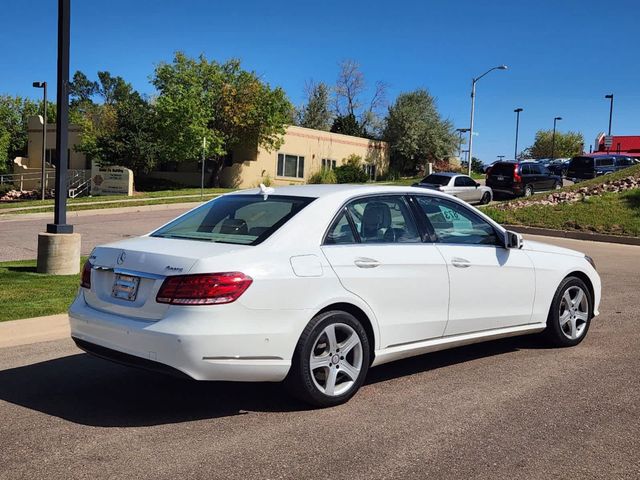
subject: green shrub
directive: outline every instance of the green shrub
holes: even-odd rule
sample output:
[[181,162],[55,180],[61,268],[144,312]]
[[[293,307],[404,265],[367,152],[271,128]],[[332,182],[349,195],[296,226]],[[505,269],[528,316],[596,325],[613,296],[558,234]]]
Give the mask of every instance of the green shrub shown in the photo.
[[334,171],[329,169],[323,168],[315,173],[309,178],[308,183],[311,184],[333,184],[337,183],[336,175]]
[[338,167],[334,170],[337,182],[338,183],[364,183],[370,180],[368,176],[361,166],[352,163],[348,163]]

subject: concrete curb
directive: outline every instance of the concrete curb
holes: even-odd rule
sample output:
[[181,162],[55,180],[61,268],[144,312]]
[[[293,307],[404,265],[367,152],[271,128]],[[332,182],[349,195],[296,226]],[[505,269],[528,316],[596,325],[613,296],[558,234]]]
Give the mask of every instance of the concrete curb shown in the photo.
[[68,315],[65,313],[56,315],[0,322],[0,348],[4,348],[56,340],[59,340],[70,336],[70,331]]
[[[194,208],[201,202],[195,201],[193,202],[173,203],[124,207],[96,209],[90,209],[74,211],[67,211],[67,217],[71,218],[92,215],[105,215],[149,211],[156,211],[185,208]],[[11,214],[0,214],[0,223],[5,222],[18,221],[25,220],[23,221],[42,219],[51,219],[53,216],[53,212],[41,212],[43,213]]]
[[614,235],[609,235],[589,232],[575,231],[567,231],[515,225],[504,225],[505,228],[520,233],[525,234],[572,239],[590,241],[631,245],[640,246],[640,237],[629,237]]

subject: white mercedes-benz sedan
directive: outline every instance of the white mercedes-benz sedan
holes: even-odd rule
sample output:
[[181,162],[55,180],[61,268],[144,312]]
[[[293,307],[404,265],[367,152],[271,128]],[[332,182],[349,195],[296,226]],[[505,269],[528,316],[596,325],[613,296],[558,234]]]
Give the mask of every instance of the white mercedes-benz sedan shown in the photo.
[[481,341],[545,331],[547,340],[558,346],[573,346],[583,341],[601,298],[601,283],[592,260],[583,253],[527,240],[501,227],[478,210],[449,195],[420,188],[356,185],[321,185],[253,189],[226,194],[193,209],[150,234],[94,248],[83,270],[80,291],[70,309],[71,335],[81,349],[107,359],[202,380],[283,381],[301,399],[318,406],[331,406],[347,401],[363,383],[369,368],[394,360]]

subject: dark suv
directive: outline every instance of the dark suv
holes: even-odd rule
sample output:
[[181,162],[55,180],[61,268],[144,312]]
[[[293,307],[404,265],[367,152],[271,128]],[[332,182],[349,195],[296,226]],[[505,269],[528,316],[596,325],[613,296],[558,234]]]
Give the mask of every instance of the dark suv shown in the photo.
[[591,179],[601,175],[605,175],[636,164],[638,162],[634,159],[623,155],[605,155],[581,156],[575,157],[570,161],[566,176],[575,181]]
[[535,162],[497,162],[488,170],[486,178],[486,185],[492,189],[494,193],[504,193],[516,196],[531,196],[534,192],[561,188],[563,184],[561,176],[552,174],[545,166]]

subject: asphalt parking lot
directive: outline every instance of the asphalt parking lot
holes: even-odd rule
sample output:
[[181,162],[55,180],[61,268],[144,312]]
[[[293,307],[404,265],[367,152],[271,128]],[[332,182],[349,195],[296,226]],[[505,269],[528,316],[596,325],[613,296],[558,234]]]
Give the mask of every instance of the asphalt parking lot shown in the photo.
[[640,336],[637,319],[640,315],[640,247],[544,238],[554,244],[580,249],[594,257],[604,282],[600,317],[596,318],[584,343],[573,349],[549,349],[535,337],[508,339],[431,354],[371,369],[366,385],[348,404],[327,410],[312,410],[286,397],[280,385],[193,383],[123,367],[84,355],[67,340],[0,349],[0,479],[64,478],[161,479],[192,478],[221,479],[383,478],[412,479],[439,478],[574,478],[640,479]]

